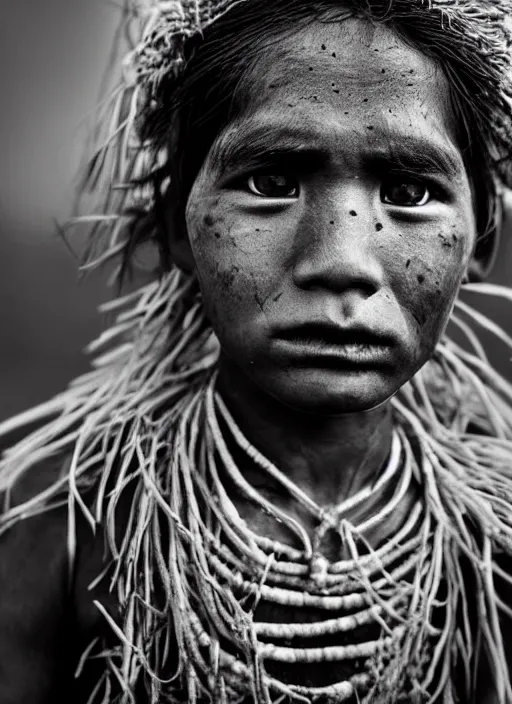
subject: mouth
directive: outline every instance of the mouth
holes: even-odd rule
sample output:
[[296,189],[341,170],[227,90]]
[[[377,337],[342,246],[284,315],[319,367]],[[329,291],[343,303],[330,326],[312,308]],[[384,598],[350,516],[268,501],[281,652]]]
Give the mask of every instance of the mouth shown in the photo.
[[391,351],[395,341],[390,335],[378,333],[361,327],[343,327],[321,323],[307,323],[301,325],[282,328],[276,331],[274,335],[278,345],[288,357],[296,361],[337,367],[341,366],[358,368],[362,366],[370,366],[374,367],[389,366],[391,359]]

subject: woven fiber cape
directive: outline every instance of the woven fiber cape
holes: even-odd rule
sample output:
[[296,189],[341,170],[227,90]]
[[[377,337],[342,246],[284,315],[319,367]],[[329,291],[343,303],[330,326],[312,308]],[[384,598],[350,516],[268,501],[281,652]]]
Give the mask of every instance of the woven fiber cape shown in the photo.
[[[71,573],[76,551],[75,517],[81,511],[93,532],[104,531],[111,554],[110,584],[119,602],[119,619],[112,618],[101,603],[95,604],[112,628],[115,645],[99,644],[106,668],[97,685],[94,702],[135,702],[135,690],[143,684],[150,702],[340,702],[356,697],[367,702],[470,702],[478,658],[487,657],[499,704],[512,703],[512,685],[502,635],[512,611],[497,591],[497,581],[512,585],[498,558],[512,556],[512,385],[492,368],[474,328],[483,328],[512,350],[512,337],[461,299],[456,302],[451,320],[468,342],[465,347],[444,336],[431,359],[391,401],[395,430],[391,457],[379,481],[397,483],[390,500],[371,520],[357,524],[346,519],[348,510],[371,498],[370,489],[324,514],[244,438],[214,389],[220,346],[205,317],[196,279],[172,266],[153,281],[101,307],[116,320],[88,349],[94,355],[91,370],[50,401],[0,425],[0,435],[37,421],[44,425],[6,452],[0,464],[0,489],[8,494],[17,480],[56,453],[70,459],[59,481],[23,505],[9,507],[0,520],[0,532],[12,529],[18,522],[67,502],[69,509],[68,547]],[[84,270],[118,260],[125,249],[133,209],[152,215],[158,189],[165,189],[165,167],[173,155],[140,133],[140,122],[156,109],[163,81],[169,91],[185,69],[188,46],[234,8],[257,0],[151,1],[127,4],[124,27],[131,41],[119,85],[99,108],[86,184],[99,194],[99,212],[76,218],[72,224],[92,229]],[[348,9],[375,22],[389,22],[412,15],[441,20],[447,36],[446,46],[474,76],[473,101],[492,167],[491,212],[497,213],[501,186],[511,185],[512,99],[509,0],[349,0]],[[349,557],[334,563],[325,560],[302,528],[245,483],[230,453],[226,435],[262,470],[276,479],[326,527],[339,531]],[[266,540],[250,531],[237,513],[222,483],[226,471],[239,492],[295,533],[302,549]],[[319,688],[281,680],[271,663],[345,662],[352,659],[361,663],[360,671]],[[406,522],[382,548],[362,550],[367,530],[382,523],[413,484],[419,493]],[[290,608],[314,607],[326,614],[317,624],[262,624],[253,617],[260,600]],[[363,624],[379,627],[379,638],[347,645],[309,646],[308,638],[353,633]],[[467,292],[512,300],[512,290],[490,284],[465,284]],[[116,508],[129,495],[129,519],[121,542],[116,536]],[[177,643],[179,654],[176,672],[164,673],[162,666]],[[164,173],[157,187],[153,175]]]

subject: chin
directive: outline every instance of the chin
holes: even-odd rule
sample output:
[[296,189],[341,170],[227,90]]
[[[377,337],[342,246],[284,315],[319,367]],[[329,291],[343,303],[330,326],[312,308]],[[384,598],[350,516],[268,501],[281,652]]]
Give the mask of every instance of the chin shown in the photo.
[[318,415],[332,416],[369,411],[383,404],[393,396],[400,386],[378,372],[327,373],[317,370],[313,373],[288,373],[284,379],[276,380],[272,387],[265,390],[284,405],[300,412]]

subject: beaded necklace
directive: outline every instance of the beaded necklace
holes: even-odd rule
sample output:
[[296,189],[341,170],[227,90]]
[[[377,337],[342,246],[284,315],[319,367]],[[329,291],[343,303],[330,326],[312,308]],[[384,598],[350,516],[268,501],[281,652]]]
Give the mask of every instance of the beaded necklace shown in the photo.
[[[246,440],[214,388],[215,374],[203,391],[195,394],[179,423],[189,439],[173,468],[173,498],[167,511],[184,542],[185,551],[175,559],[173,581],[182,589],[170,596],[179,609],[177,640],[186,657],[188,701],[207,701],[236,702],[251,697],[254,702],[274,702],[276,696],[296,701],[344,701],[354,696],[373,696],[382,684],[404,679],[406,661],[408,677],[423,674],[422,689],[433,680],[437,657],[424,674],[426,660],[438,631],[431,622],[441,575],[432,558],[433,544],[442,540],[442,531],[416,496],[406,521],[389,540],[374,550],[364,538],[369,527],[382,526],[420,476],[406,433],[399,427],[394,431],[389,460],[377,480],[329,511],[324,511]],[[312,540],[298,521],[269,502],[247,482],[233,460],[218,421],[221,417],[233,440],[262,471],[280,483],[296,501],[314,515],[319,525]],[[318,688],[285,682],[266,673],[265,663],[344,663],[351,661],[358,663],[351,677]],[[302,548],[258,535],[247,526],[231,499],[221,474],[227,475],[230,487],[288,528]],[[273,623],[254,619],[258,606],[265,603],[299,611],[315,609],[323,614],[317,622]],[[352,508],[371,500],[388,485],[394,486],[390,496],[378,512],[354,526],[344,517]],[[349,558],[330,563],[320,552],[321,539],[326,530],[335,529],[349,552]],[[307,639],[342,636],[345,642],[359,627],[378,627],[377,638],[348,644],[308,647]],[[415,685],[401,681],[401,689],[409,695]],[[298,638],[301,648],[281,643]]]
[[[251,633],[259,662],[310,663],[356,660],[364,662],[351,678],[322,687],[307,687],[285,683],[262,673],[259,684],[264,701],[269,701],[272,691],[300,701],[313,701],[327,697],[332,701],[345,701],[356,693],[360,696],[372,690],[393,653],[403,650],[405,629],[416,623],[423,622],[425,635],[430,639],[437,631],[420,611],[426,600],[417,598],[425,585],[431,553],[432,531],[430,521],[417,498],[405,523],[395,535],[382,546],[361,555],[357,544],[370,526],[382,524],[399,503],[411,485],[415,471],[411,447],[402,429],[395,430],[388,463],[373,486],[367,486],[329,511],[324,511],[248,442],[211,384],[206,392],[207,433],[211,433],[214,449],[210,455],[203,482],[195,484],[203,501],[208,500],[203,492],[212,490],[219,505],[223,536],[212,552],[205,550],[208,575],[245,605],[245,626]],[[289,491],[291,496],[318,519],[319,525],[312,542],[298,523],[273,506],[246,481],[231,457],[217,419],[216,410],[225,422],[233,439],[260,468]],[[211,612],[191,615],[192,627],[201,648],[218,649],[217,677],[222,679],[230,697],[245,698],[250,690],[251,673],[234,654],[220,645],[219,633],[208,632],[201,619],[211,620]],[[304,546],[299,550],[276,540],[270,541],[252,532],[240,516],[220,479],[215,456],[240,494],[287,526]],[[267,640],[307,639],[350,633],[362,625],[379,624],[382,635],[378,639],[355,644],[320,647],[289,647],[272,643]],[[324,617],[315,623],[271,623],[252,620],[259,600],[299,610],[307,606],[323,611]],[[397,485],[391,497],[378,513],[355,526],[342,518],[348,510],[372,498],[391,482]],[[336,528],[350,552],[351,558],[331,563],[317,551],[322,536],[328,528]],[[202,544],[206,545],[215,530],[213,525],[203,528]],[[233,623],[230,619],[217,630],[225,633]],[[426,645],[415,650],[424,657]],[[430,587],[435,589],[437,583],[434,579]],[[206,674],[197,672],[198,680]]]

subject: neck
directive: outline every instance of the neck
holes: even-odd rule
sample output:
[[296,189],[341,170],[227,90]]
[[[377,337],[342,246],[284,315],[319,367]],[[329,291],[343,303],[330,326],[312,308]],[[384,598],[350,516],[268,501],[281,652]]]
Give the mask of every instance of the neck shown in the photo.
[[[391,445],[392,423],[389,403],[369,411],[332,416],[317,415],[301,412],[284,405],[260,389],[237,367],[226,360],[221,360],[217,388],[228,408],[247,439],[280,469],[292,481],[322,507],[335,505],[356,493],[364,486],[373,480],[386,461]],[[249,462],[241,468],[253,485],[271,492],[278,489],[269,485],[269,477],[263,475]]]

